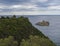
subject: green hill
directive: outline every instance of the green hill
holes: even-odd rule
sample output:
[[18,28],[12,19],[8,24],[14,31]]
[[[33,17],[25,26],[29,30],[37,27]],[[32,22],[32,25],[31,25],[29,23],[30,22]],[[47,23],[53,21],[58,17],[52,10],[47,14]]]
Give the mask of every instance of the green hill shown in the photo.
[[[50,42],[51,42],[48,37],[47,37],[43,34],[41,33],[43,32],[41,32],[37,29],[34,27],[33,26],[29,21],[28,18],[22,17],[22,16],[18,18],[16,18],[15,14],[14,16],[10,18],[8,17],[3,17],[3,15],[0,19],[0,38],[4,39],[10,36],[13,36],[14,40],[18,42],[18,46],[20,46],[21,43],[23,38],[24,39],[26,40],[31,38],[29,38],[30,35],[35,36],[41,36],[39,37],[45,39],[43,40],[47,39],[46,41],[46,43],[48,39],[49,41]],[[55,44],[53,42],[51,43],[53,44],[49,46],[54,46],[56,45],[52,45]],[[48,46],[48,44],[46,45]],[[43,43],[44,43],[44,42],[43,41]]]

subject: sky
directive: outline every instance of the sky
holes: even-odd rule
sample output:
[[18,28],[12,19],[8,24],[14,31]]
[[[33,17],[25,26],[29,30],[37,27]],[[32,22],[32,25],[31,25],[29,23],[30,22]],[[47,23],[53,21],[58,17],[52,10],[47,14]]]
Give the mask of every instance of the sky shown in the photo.
[[60,15],[60,0],[0,0],[0,15]]

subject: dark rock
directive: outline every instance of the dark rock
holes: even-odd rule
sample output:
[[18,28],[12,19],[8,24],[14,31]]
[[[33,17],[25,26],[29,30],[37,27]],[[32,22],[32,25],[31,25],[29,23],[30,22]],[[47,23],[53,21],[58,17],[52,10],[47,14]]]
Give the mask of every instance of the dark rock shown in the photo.
[[49,26],[49,22],[47,21],[42,20],[44,21],[36,23],[36,25],[43,26]]

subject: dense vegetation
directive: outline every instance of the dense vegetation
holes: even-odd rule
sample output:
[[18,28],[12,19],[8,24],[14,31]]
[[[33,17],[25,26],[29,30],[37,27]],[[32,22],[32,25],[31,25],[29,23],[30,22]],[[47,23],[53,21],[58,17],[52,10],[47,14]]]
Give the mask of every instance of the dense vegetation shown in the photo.
[[[18,44],[18,45],[15,46],[20,46],[22,39],[26,39],[25,40],[29,39],[30,34],[31,35],[35,36],[36,35],[41,37],[42,38],[48,39],[45,35],[44,37],[44,33],[43,35],[39,30],[32,26],[33,25],[29,22],[28,18],[22,17],[22,16],[18,18],[16,18],[15,14],[13,17],[9,18],[8,16],[6,17],[1,16],[0,21],[0,37],[2,40],[3,38],[5,42],[6,38],[8,39],[11,37],[8,36],[12,36],[14,39],[14,41],[12,40],[14,42],[10,44],[16,43],[15,42],[16,40]],[[7,44],[12,41],[7,41],[8,43]],[[5,46],[10,46],[8,45],[7,45]],[[7,37],[8,37],[9,38],[7,38]],[[0,39],[0,41],[1,41],[1,40]],[[5,43],[4,42],[4,44],[5,44]],[[52,44],[53,44],[53,43],[52,42]],[[11,44],[11,46],[12,46],[12,45]],[[14,46],[14,45],[13,44],[13,46]],[[52,46],[52,45],[51,44],[51,46]],[[10,39],[10,40],[11,40],[11,39]]]
[[15,39],[11,36],[7,37],[9,38],[0,39],[0,46],[17,46],[18,44],[18,42],[13,40]]
[[23,39],[21,43],[21,46],[55,46],[55,44],[51,44],[53,43],[48,39],[37,36],[32,36],[32,34],[29,38],[31,39],[25,40]]

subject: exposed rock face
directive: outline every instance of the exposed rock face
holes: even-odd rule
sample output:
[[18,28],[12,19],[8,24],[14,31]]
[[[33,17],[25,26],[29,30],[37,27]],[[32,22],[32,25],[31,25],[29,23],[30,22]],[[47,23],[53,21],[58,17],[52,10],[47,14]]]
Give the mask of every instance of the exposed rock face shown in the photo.
[[49,22],[47,21],[44,21],[36,23],[36,25],[45,26],[49,26]]

